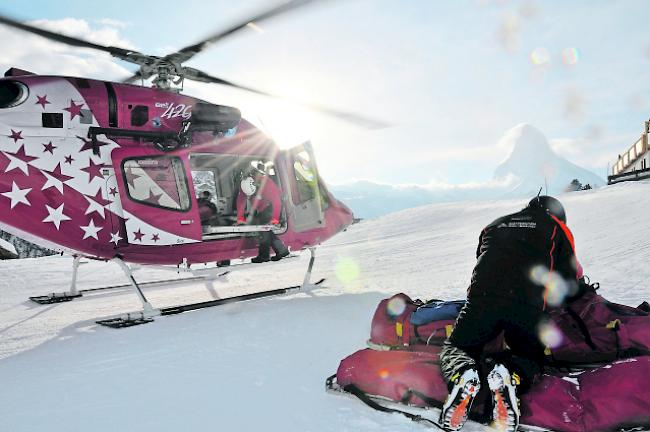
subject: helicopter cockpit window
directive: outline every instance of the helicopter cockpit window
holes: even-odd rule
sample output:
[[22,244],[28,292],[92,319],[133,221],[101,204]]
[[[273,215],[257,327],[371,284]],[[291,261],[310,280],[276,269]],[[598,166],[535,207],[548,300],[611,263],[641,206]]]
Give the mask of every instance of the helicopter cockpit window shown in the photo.
[[138,105],[133,107],[131,111],[131,126],[141,126],[145,125],[148,121],[149,117],[148,106],[142,105]]
[[160,156],[158,157],[142,157],[123,160],[122,167],[124,182],[130,199],[146,205],[180,211],[188,211],[191,205],[190,194],[182,161],[179,157]]
[[294,197],[294,203],[299,204],[314,199],[317,195],[318,191],[317,182],[317,178],[310,155],[307,151],[302,151],[294,156],[294,169],[295,177],[298,193],[298,197]]
[[29,97],[29,91],[26,85],[18,81],[4,80],[0,80],[0,108],[8,108],[17,106],[24,102]]

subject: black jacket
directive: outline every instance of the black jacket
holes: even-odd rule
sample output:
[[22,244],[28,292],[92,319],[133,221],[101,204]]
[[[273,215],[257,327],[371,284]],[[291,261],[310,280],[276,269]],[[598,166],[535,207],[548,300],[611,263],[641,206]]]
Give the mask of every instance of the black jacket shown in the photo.
[[574,291],[577,284],[577,266],[572,235],[566,225],[542,210],[526,208],[519,212],[502,217],[489,224],[481,233],[477,250],[477,260],[468,294],[469,299],[496,297],[506,298],[515,302],[542,309],[546,308],[546,287],[544,282],[549,271],[561,277],[569,291]]

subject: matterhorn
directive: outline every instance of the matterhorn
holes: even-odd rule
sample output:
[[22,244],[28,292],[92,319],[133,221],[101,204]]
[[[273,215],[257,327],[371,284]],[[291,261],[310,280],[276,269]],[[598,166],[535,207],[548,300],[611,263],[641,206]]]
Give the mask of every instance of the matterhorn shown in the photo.
[[544,193],[551,194],[557,194],[565,191],[571,182],[576,178],[583,186],[588,184],[592,187],[604,186],[605,182],[597,175],[568,161],[555,153],[551,148],[547,139],[541,131],[528,124],[519,124],[506,132],[500,141],[500,145],[513,148],[510,154],[496,169],[494,175],[495,180],[511,178],[511,186],[504,195],[514,197],[529,196],[537,194],[540,188],[544,188]]

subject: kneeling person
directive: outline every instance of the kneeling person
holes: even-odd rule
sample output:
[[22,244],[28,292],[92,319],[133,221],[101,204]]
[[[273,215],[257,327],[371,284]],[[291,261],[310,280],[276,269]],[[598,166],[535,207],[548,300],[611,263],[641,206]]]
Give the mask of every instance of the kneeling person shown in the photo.
[[[567,286],[569,293],[578,289],[577,281],[583,271],[576,259],[572,233],[567,226],[564,209],[557,199],[547,196],[537,196],[520,212],[499,218],[486,227],[481,233],[477,250],[477,260],[467,294],[467,302],[461,310],[452,333],[444,345],[441,354],[441,369],[450,386],[450,393],[443,407],[440,419],[442,426],[452,431],[460,430],[466,420],[473,400],[481,386],[480,376],[484,374],[493,398],[493,423],[500,430],[513,432],[517,430],[520,414],[517,395],[529,388],[541,371],[544,358],[544,347],[539,338],[539,325],[546,306],[546,282],[533,278],[534,272],[547,272],[548,279],[561,278]],[[503,331],[509,350],[487,358],[483,347],[497,336]]]

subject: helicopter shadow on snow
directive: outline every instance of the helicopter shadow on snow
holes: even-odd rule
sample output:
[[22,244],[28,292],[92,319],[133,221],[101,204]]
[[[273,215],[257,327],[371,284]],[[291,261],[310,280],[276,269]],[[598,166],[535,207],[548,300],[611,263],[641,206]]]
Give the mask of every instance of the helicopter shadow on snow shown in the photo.
[[[308,335],[318,335],[318,344],[330,346],[332,367],[336,367],[340,358],[365,345],[369,324],[375,309],[380,300],[387,297],[386,292],[370,291],[354,293],[328,293],[328,287],[319,287],[312,291],[295,293],[276,297],[229,304],[213,308],[185,313],[177,316],[156,317],[154,322],[125,329],[107,329],[96,323],[102,316],[81,320],[63,327],[47,340],[13,356],[37,355],[46,357],[55,356],[57,352],[74,350],[70,344],[77,344],[79,350],[87,350],[83,347],[88,343],[100,350],[109,345],[109,341],[126,340],[132,339],[138,346],[135,351],[158,350],[168,345],[170,339],[176,341],[173,345],[194,343],[198,340],[215,341],[214,337],[219,336],[215,349],[224,350],[243,337],[254,340],[247,342],[253,345],[273,344],[274,349],[281,349],[286,344],[289,351],[292,344]],[[37,315],[61,309],[66,304],[56,304],[39,311]],[[36,317],[34,315],[4,329],[0,329],[0,333]],[[277,337],[269,337],[269,324],[278,330]]]

